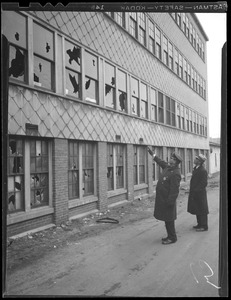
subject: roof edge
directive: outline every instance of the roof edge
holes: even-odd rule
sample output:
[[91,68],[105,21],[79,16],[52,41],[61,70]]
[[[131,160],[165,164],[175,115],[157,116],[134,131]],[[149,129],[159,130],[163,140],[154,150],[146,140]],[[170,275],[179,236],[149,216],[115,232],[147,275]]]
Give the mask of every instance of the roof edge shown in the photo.
[[198,18],[195,13],[191,13],[192,16],[194,20],[204,36],[206,40],[206,42],[210,40],[209,39],[202,26]]

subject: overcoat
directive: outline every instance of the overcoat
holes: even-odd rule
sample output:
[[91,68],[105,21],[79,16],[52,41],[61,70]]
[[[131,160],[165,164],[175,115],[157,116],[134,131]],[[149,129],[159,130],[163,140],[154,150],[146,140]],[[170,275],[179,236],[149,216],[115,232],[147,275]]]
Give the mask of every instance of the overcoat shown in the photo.
[[188,204],[187,211],[192,214],[197,215],[204,215],[209,213],[207,198],[207,194],[206,189],[208,177],[207,175],[207,171],[202,164],[198,168],[194,167],[192,174],[192,176],[190,182],[190,187],[188,200]]
[[181,176],[180,170],[178,165],[172,167],[166,162],[155,156],[154,160],[163,170],[161,174],[157,183],[156,190],[156,195],[154,211],[154,217],[159,220],[166,221],[172,221],[176,220],[177,216],[176,201],[179,191]]

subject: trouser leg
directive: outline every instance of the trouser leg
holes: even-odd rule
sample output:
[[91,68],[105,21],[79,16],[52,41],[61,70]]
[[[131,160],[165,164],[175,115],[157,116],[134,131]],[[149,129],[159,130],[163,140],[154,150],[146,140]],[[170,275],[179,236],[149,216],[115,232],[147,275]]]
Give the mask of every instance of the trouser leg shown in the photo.
[[175,221],[166,221],[165,223],[167,234],[169,239],[174,240],[178,239],[177,238],[175,230]]
[[206,214],[204,215],[197,215],[197,218],[199,226],[207,229],[208,227],[208,215]]

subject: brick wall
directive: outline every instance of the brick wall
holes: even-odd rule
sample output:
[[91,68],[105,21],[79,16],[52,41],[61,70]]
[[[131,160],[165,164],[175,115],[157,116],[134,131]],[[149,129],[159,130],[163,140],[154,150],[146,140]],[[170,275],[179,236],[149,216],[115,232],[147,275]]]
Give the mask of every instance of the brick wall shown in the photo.
[[127,197],[128,201],[133,201],[134,199],[134,186],[133,169],[134,157],[133,152],[134,154],[133,146],[132,144],[128,144],[127,147],[126,160],[127,166],[126,164],[127,172],[127,185],[128,195]]
[[68,141],[65,139],[54,139],[53,150],[53,194],[54,216],[54,224],[59,225],[60,223],[68,221],[69,216],[68,215]]

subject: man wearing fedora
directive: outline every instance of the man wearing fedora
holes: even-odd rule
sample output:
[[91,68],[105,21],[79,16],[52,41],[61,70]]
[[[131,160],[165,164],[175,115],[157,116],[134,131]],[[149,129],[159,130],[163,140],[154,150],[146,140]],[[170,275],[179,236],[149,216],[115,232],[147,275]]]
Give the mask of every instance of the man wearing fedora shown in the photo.
[[177,217],[176,200],[178,196],[181,178],[181,175],[179,165],[182,161],[182,158],[176,152],[172,153],[169,163],[160,159],[148,147],[148,152],[152,155],[153,159],[163,170],[163,171],[160,175],[156,188],[156,195],[154,211],[154,217],[157,219],[165,222],[166,229],[167,233],[167,237],[162,238],[162,244],[168,245],[166,244],[176,243],[177,239],[175,228],[175,221]]
[[195,157],[194,162],[195,166],[193,169],[192,176],[190,182],[190,186],[187,211],[192,214],[196,216],[197,221],[197,225],[192,227],[198,231],[208,231],[208,212],[209,214],[207,199],[207,194],[206,189],[208,176],[207,171],[203,165],[206,159],[206,158],[203,154],[199,154],[199,155]]

